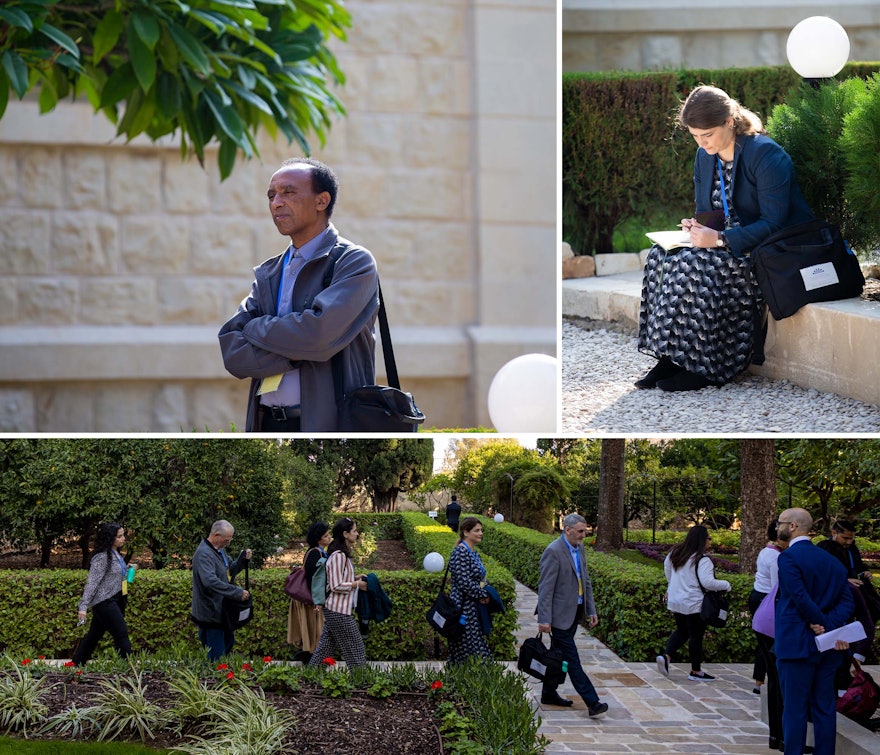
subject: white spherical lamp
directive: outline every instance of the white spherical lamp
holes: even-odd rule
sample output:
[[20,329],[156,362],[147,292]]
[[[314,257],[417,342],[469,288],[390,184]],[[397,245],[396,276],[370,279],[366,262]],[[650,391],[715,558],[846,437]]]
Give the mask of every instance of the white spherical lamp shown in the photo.
[[504,520],[504,515],[500,513],[496,513],[493,518],[496,523],[502,523]]
[[443,556],[439,553],[435,552],[430,552],[423,558],[423,568],[430,573],[438,573],[444,569],[445,563]]
[[850,44],[846,30],[836,21],[826,16],[812,16],[801,21],[791,30],[785,47],[788,60],[793,69],[804,79],[821,79],[834,77],[841,70],[848,60],[850,49]]
[[557,399],[558,379],[556,358],[538,353],[520,356],[503,365],[493,379],[488,392],[488,412],[496,430],[505,433],[530,433],[557,432]]

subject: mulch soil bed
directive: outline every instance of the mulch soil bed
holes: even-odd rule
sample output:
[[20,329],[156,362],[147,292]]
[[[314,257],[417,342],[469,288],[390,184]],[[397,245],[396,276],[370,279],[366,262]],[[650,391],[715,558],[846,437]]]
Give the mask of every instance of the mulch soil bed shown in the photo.
[[[350,697],[329,699],[318,688],[308,689],[305,685],[300,692],[285,694],[266,692],[266,699],[278,708],[290,712],[297,723],[287,738],[284,752],[293,755],[334,752],[339,754],[384,755],[391,753],[413,753],[419,755],[430,755],[443,752],[435,714],[435,706],[425,693],[399,693],[386,700],[373,699],[362,693],[352,693]],[[94,704],[94,698],[101,690],[99,682],[103,675],[86,673],[72,681],[72,673],[51,672],[46,675],[45,687],[56,686],[42,698],[49,708],[49,716],[69,710],[75,704],[80,710]],[[170,701],[171,696],[164,678],[157,674],[144,674],[148,699],[157,704]],[[172,732],[162,731],[148,745],[159,748],[170,748],[185,742],[189,730],[181,737]]]

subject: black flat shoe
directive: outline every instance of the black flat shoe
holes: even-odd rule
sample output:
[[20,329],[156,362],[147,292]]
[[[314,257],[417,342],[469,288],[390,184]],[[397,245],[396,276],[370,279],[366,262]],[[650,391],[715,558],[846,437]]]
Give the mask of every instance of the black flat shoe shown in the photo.
[[562,697],[557,692],[552,694],[542,695],[541,700],[541,704],[552,705],[562,707],[569,707],[573,705],[573,701]]
[[712,385],[708,379],[700,375],[685,371],[682,371],[672,377],[657,381],[657,387],[664,391],[673,392],[699,390]]
[[666,357],[662,357],[651,370],[633,384],[638,388],[643,389],[652,389],[656,387],[659,380],[669,378],[681,372],[682,368],[675,364]]

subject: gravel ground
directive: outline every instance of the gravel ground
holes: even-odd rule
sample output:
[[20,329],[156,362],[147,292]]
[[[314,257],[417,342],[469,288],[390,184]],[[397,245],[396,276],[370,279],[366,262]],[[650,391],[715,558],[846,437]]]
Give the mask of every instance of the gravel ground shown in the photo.
[[632,384],[655,364],[657,360],[638,352],[634,336],[603,329],[590,329],[565,321],[562,333],[562,432],[583,434],[612,433],[647,435],[657,433],[750,433],[821,434],[880,433],[880,407],[835,395],[797,386],[784,380],[771,380],[746,373],[722,387],[677,393],[636,389]]

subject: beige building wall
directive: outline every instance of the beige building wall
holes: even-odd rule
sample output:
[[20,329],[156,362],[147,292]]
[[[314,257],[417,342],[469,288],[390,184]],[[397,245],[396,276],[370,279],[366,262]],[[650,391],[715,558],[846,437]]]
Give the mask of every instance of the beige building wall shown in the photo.
[[[378,260],[401,378],[435,428],[488,426],[487,393],[493,374],[510,359],[529,352],[556,353],[556,6],[554,0],[353,0],[347,5],[354,19],[347,44],[333,44],[348,81],[339,92],[349,116],[336,122],[323,149],[313,140],[313,155],[334,165],[342,181],[334,222],[342,234],[370,248]],[[265,194],[269,176],[296,148],[261,137],[262,161],[240,162],[227,182],[219,182],[213,152],[204,170],[195,162],[181,163],[177,142],[116,141],[112,127],[85,104],[66,102],[41,117],[34,101],[12,102],[0,123],[0,432],[129,432],[226,431],[245,422],[246,385],[224,372],[215,333],[250,289],[251,267],[286,247],[269,218]]]
[[880,59],[880,4],[873,0],[845,0],[838,2],[823,0],[703,0],[699,2],[659,0],[562,0],[562,71],[626,70],[660,70],[674,68],[721,68],[787,64],[785,47],[789,32],[800,21],[810,16],[829,16],[846,28],[851,44],[850,61],[875,61]]

